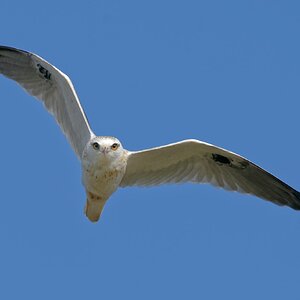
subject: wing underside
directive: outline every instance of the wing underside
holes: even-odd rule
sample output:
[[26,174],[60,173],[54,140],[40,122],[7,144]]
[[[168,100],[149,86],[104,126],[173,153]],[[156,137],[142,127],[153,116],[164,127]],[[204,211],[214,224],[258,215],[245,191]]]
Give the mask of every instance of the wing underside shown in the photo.
[[0,46],[0,73],[9,78],[15,81],[25,89],[28,93],[42,101],[48,111],[53,115],[72,146],[79,159],[86,144],[94,134],[91,130],[72,83],[67,76],[52,65],[40,57],[32,53],[10,47]]
[[198,183],[209,183],[227,190],[251,194],[280,205],[287,205],[295,209],[300,209],[300,193],[292,188],[282,181],[250,161],[234,153],[218,147],[202,142],[195,140],[187,140],[181,142],[147,150],[129,153],[126,172],[120,186],[151,186],[160,184],[189,182]]

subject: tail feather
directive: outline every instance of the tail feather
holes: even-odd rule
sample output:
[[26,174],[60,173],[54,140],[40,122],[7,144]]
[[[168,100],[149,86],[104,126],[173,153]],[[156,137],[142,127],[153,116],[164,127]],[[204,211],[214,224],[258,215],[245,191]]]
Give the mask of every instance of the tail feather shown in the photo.
[[88,218],[91,222],[97,222],[99,219],[103,210],[106,200],[104,200],[100,197],[99,196],[89,195],[92,193],[88,193],[88,196],[85,208],[85,213]]

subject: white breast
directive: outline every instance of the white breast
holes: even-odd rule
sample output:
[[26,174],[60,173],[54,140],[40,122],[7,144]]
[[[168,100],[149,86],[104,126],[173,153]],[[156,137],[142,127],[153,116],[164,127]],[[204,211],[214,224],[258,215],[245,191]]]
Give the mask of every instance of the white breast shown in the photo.
[[104,164],[93,164],[85,160],[82,161],[82,181],[87,191],[96,195],[100,196],[105,199],[108,199],[112,193],[116,191],[124,175],[126,168],[126,159],[122,157],[122,158],[112,163],[108,162]]

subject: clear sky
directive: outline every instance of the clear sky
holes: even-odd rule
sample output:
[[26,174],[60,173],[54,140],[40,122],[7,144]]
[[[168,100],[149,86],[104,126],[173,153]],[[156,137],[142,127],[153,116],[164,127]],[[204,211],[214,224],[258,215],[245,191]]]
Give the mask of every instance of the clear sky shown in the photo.
[[[0,245],[0,299],[15,299],[152,299],[299,299],[300,251],[300,213],[288,208],[282,208],[254,197],[231,193],[205,185],[186,185],[121,189],[111,197],[98,224],[91,224],[83,214],[85,195],[81,182],[80,164],[59,128],[42,106],[13,82],[0,77],[1,116],[0,121],[1,148]],[[3,0],[1,4],[0,43],[32,51],[45,58],[71,77],[93,129],[97,135],[116,135],[128,150],[137,150],[190,138],[194,138],[209,142],[243,155],[271,172],[295,188],[300,190],[300,151],[299,128],[300,94],[300,1],[267,0],[235,1],[100,0],[88,1],[16,1]]]

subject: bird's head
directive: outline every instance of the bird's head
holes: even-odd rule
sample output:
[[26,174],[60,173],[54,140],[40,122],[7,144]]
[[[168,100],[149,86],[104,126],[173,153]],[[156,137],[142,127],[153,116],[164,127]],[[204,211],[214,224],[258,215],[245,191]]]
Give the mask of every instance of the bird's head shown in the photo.
[[117,160],[122,157],[124,149],[123,149],[122,145],[118,139],[114,137],[102,136],[98,136],[100,137],[95,137],[89,141],[85,148],[84,153],[84,158],[91,162],[96,163],[104,164],[113,162]]

